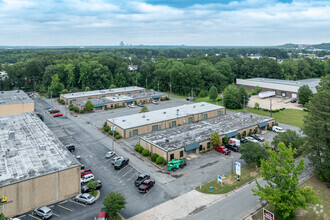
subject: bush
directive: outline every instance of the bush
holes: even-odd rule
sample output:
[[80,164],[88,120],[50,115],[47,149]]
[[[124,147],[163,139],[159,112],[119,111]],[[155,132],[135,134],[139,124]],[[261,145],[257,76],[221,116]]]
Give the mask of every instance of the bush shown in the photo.
[[250,93],[251,95],[255,95],[256,93],[254,89],[252,89]]
[[220,102],[221,100],[222,102],[222,97],[220,97],[216,100]]
[[267,109],[263,109],[263,111],[270,111]]
[[225,136],[222,140],[222,141],[224,145],[229,143],[229,139],[226,137]]
[[116,131],[114,131],[114,134],[115,136],[118,135],[120,134]]
[[254,134],[257,134],[258,130],[256,127],[254,130]]
[[115,135],[116,140],[117,139],[121,139],[122,137],[122,136],[118,134],[119,135]]
[[135,151],[137,151],[138,153],[139,147],[142,147],[138,144],[136,144],[135,147]]
[[159,155],[155,153],[151,155],[151,161],[155,162],[156,160],[159,156]]
[[278,126],[278,123],[276,121],[275,126]]
[[142,155],[145,156],[149,156],[149,150],[147,149],[145,149],[142,151]]
[[256,102],[254,106],[254,109],[260,109],[260,107],[259,103]]
[[165,100],[169,100],[169,96],[168,98],[166,95]]
[[105,132],[109,132],[110,130],[110,129],[109,125],[105,125],[107,126],[103,126],[105,127],[103,128]]
[[107,127],[107,122],[104,122],[103,129],[106,125]]
[[[73,111],[73,105],[71,103],[69,106],[69,110],[72,111]],[[106,123],[106,122],[105,121],[105,123]]]
[[156,159],[156,163],[158,164],[162,164],[164,162],[164,158],[160,156]]
[[207,97],[208,95],[208,91],[204,90],[201,90],[198,96],[201,98]]
[[139,153],[143,153],[141,152],[145,149],[141,146],[139,146],[138,151]]
[[110,133],[108,134],[112,136],[113,135],[113,131],[110,130],[108,133]]
[[271,126],[267,126],[267,130],[270,130],[271,132],[272,128]]
[[84,110],[82,108],[80,111],[80,114],[83,114],[84,112]]

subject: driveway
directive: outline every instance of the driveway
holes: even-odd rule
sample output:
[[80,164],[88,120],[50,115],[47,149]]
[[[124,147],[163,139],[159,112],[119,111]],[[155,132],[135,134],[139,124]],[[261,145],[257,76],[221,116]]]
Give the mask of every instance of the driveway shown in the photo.
[[[285,109],[294,109],[303,110],[303,107],[299,104],[297,102],[295,103],[291,103],[292,98],[274,97],[271,98],[272,107],[273,111],[275,109],[287,108]],[[253,95],[252,97],[251,95],[249,102],[247,106],[250,107],[254,108],[255,104],[255,103],[259,103],[260,108],[270,109],[270,98],[259,98],[259,96],[257,95]]]

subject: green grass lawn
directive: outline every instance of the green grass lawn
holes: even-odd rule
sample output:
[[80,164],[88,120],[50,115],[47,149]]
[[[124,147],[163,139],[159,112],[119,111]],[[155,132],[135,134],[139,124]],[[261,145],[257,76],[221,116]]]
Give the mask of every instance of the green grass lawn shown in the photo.
[[[242,168],[241,171],[240,181],[237,181],[237,176],[234,171],[234,173],[227,174],[223,180],[223,184],[221,186],[221,183],[217,183],[217,180],[214,180],[207,183],[201,186],[196,187],[195,189],[200,192],[208,194],[224,194],[238,188],[244,184],[256,178],[258,174],[256,170],[255,164],[251,164],[253,165],[249,165]],[[212,185],[215,189],[213,191],[209,191],[209,187],[211,187]]]

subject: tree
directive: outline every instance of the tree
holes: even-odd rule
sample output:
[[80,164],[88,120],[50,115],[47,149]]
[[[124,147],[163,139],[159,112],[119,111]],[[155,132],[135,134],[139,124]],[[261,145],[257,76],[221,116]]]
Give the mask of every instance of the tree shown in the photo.
[[256,85],[255,90],[257,94],[260,93],[261,89],[258,85],[257,87]]
[[109,87],[109,89],[117,88],[117,86],[113,84],[112,83]]
[[256,102],[254,106],[254,109],[260,109],[260,107],[259,103]]
[[297,133],[296,131],[288,129],[288,130],[285,131],[287,132],[279,133],[276,135],[271,143],[274,146],[278,146],[279,143],[283,142],[286,146],[290,146],[295,149],[299,149],[304,143],[304,138],[300,137]]
[[5,217],[3,213],[0,213],[0,220],[7,220],[9,219]]
[[117,216],[119,211],[124,208],[125,208],[126,203],[127,203],[125,198],[121,193],[111,192],[111,193],[107,195],[104,199],[103,204],[105,206],[106,212],[110,213],[112,217],[113,216]]
[[299,102],[303,105],[307,104],[310,99],[311,98],[313,94],[311,90],[308,85],[305,85],[301,86],[298,90],[298,96]]
[[269,154],[267,150],[266,149],[265,145],[261,146],[260,144],[251,142],[248,142],[240,146],[239,150],[241,154],[240,160],[241,159],[243,159],[247,164],[256,163],[258,167],[259,165],[260,167],[261,161],[262,159],[266,160],[269,156]]
[[240,102],[242,106],[243,107],[247,105],[249,101],[248,93],[247,92],[243,86],[241,86],[241,88],[240,86],[238,90],[240,101]]
[[85,91],[90,91],[91,90],[89,86],[86,86],[85,89]]
[[316,93],[307,105],[308,113],[304,120],[304,126],[302,130],[306,136],[307,143],[303,146],[303,150],[305,154],[313,165],[315,169],[315,173],[319,176],[321,180],[326,181],[330,186],[330,135],[329,137],[330,131],[329,132],[330,124],[330,90],[323,90],[323,91]]
[[148,108],[145,106],[141,108],[140,113],[149,112]]
[[216,87],[214,86],[212,86],[209,92],[209,99],[213,101],[213,102],[217,99],[218,95],[218,91]]
[[210,135],[210,139],[213,146],[217,146],[221,145],[221,140],[218,132],[216,131],[212,131]]
[[227,86],[224,91],[223,94],[223,103],[226,108],[233,109],[238,109],[242,107],[242,102],[240,102],[240,98],[237,87],[233,84],[232,84],[228,86]]
[[261,160],[261,165],[260,172],[261,176],[266,182],[264,187],[259,184],[258,180],[256,180],[257,188],[252,189],[254,195],[260,196],[262,200],[267,200],[271,205],[275,207],[275,215],[277,219],[291,219],[295,210],[300,207],[304,209],[310,204],[316,204],[318,201],[314,191],[309,188],[300,188],[299,185],[298,175],[300,175],[305,168],[304,165],[304,159],[302,158],[296,167],[295,160],[293,157],[297,150],[290,147],[286,147],[282,142],[278,146],[278,152],[271,149],[268,150],[270,156],[270,160]]
[[[327,76],[321,77],[321,78],[320,82],[318,86],[316,86],[317,91],[319,92],[327,90],[330,90],[330,74],[325,75]],[[329,74],[330,72],[330,59],[328,59],[329,67]]]
[[61,94],[67,94],[69,91],[67,89],[63,89],[61,92]]
[[85,104],[85,110],[88,111],[92,111],[94,108],[94,106],[90,100],[88,100]]
[[89,181],[87,185],[85,185],[91,189],[91,193],[94,193],[96,189],[96,186],[99,184],[98,181],[94,180],[90,180],[92,181]]
[[55,97],[59,96],[61,92],[64,88],[64,87],[63,83],[61,83],[57,73],[56,75],[52,76],[52,81],[50,87],[48,89],[49,94],[51,92],[52,92],[52,96]]

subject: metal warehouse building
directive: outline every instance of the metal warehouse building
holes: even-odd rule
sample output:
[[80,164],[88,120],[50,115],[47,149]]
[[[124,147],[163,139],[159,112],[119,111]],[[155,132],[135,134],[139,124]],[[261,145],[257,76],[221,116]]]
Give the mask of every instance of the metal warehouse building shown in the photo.
[[188,104],[177,107],[175,107],[159,110],[143,113],[136,114],[114,118],[107,120],[107,124],[111,127],[116,126],[116,130],[122,137],[127,138],[156,131],[178,126],[195,122],[219,116],[225,115],[226,111],[224,107],[207,103],[205,101],[200,103]]
[[274,118],[264,116],[241,111],[240,113],[230,114],[220,117],[206,120],[196,123],[174,128],[164,131],[159,131],[151,134],[147,134],[140,137],[140,144],[143,148],[147,149],[152,153],[156,153],[160,156],[164,157],[164,159],[168,161],[174,159],[186,158],[189,154],[198,154],[203,148],[207,149],[211,147],[210,138],[211,131],[218,131],[222,140],[225,136],[229,138],[238,136],[238,134],[245,136],[254,131],[254,129],[265,130],[269,126],[273,126],[275,122]]
[[18,91],[1,91],[0,96],[0,115],[8,115],[22,113],[29,112],[33,112],[34,110],[34,103],[32,99],[25,93],[21,90],[16,90]]
[[80,164],[74,157],[39,118],[32,113],[24,113],[7,116],[0,116],[0,194],[1,198],[6,197],[7,201],[0,204],[0,212],[9,217],[16,216],[34,209],[38,206],[48,205],[74,196],[80,192]]
[[236,81],[237,87],[244,86],[246,90],[251,90],[258,86],[261,88],[261,92],[268,91],[274,91],[276,92],[276,96],[279,96],[291,98],[297,98],[298,90],[302,85],[308,85],[310,89],[311,89],[313,93],[316,93],[316,89],[315,87],[319,84],[320,80],[319,78],[314,78],[295,81],[287,80],[274,79],[262,78],[253,78],[249,79],[236,79]]
[[130,87],[126,87],[109,89],[99,90],[81,92],[62,94],[61,93],[60,98],[64,100],[66,104],[72,104],[73,101],[85,100],[90,99],[97,99],[110,96],[121,95],[134,94],[146,92],[146,88],[136,87],[138,86],[134,86]]

